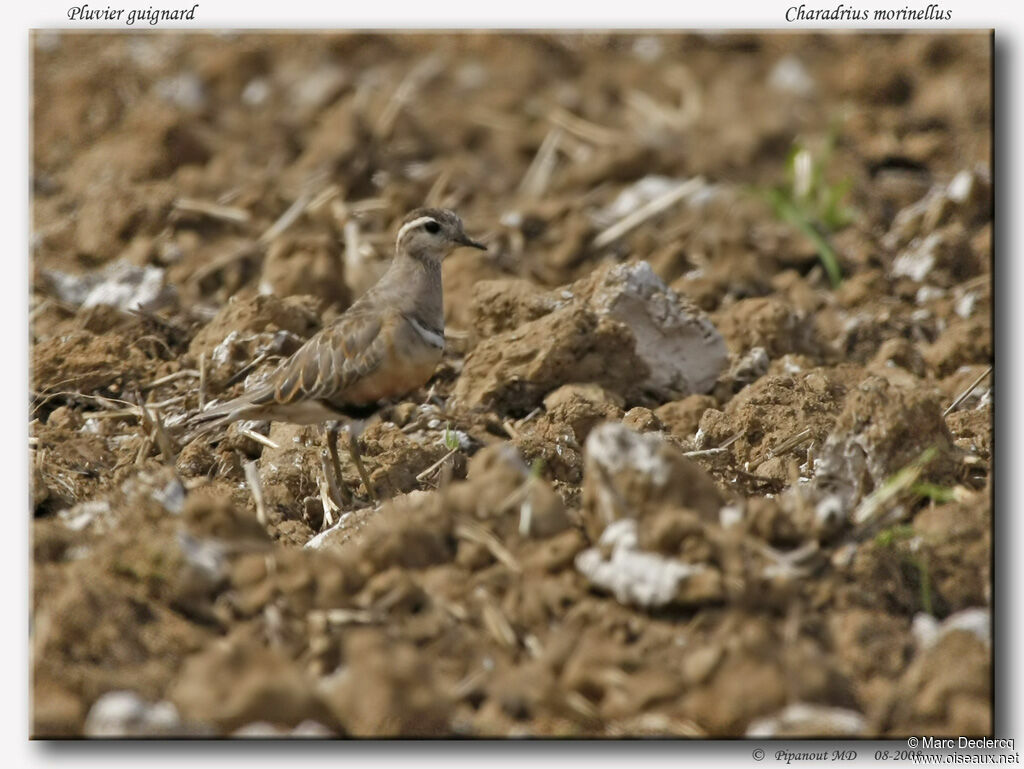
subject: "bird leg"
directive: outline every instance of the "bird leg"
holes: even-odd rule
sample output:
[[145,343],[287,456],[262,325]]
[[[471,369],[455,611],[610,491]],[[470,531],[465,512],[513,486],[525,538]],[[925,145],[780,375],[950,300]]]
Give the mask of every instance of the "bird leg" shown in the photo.
[[374,487],[364,466],[359,449],[356,435],[351,428],[348,430],[349,438],[349,451],[352,459],[356,466],[363,483],[372,501],[376,504],[379,500]]
[[338,422],[331,422],[326,426],[325,437],[335,476],[332,483],[329,478],[329,486],[332,492],[337,492],[341,499],[342,504],[346,507],[351,506],[352,496],[344,482],[337,447],[339,428]]

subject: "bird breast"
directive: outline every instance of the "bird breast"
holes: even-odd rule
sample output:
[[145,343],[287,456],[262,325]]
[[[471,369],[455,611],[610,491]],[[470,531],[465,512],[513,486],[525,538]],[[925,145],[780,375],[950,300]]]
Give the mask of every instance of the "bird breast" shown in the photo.
[[345,399],[351,402],[368,403],[401,396],[425,384],[431,377],[443,354],[444,335],[414,320],[404,319],[394,329],[390,342],[388,353],[379,367],[356,383],[345,394]]

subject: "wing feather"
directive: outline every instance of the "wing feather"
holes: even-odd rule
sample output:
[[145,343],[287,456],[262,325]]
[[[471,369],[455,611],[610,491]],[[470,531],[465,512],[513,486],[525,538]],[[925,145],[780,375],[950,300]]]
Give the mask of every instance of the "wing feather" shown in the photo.
[[194,435],[209,431],[223,424],[258,412],[261,406],[286,406],[306,401],[335,402],[339,407],[350,406],[345,397],[345,391],[376,371],[387,358],[397,314],[390,310],[381,311],[370,307],[353,306],[350,310],[310,339],[266,379],[239,397],[196,414],[188,421]]
[[385,320],[379,312],[365,312],[345,315],[307,341],[273,376],[273,400],[280,404],[327,398],[346,389],[357,379],[380,365],[383,358],[379,353],[379,339]]

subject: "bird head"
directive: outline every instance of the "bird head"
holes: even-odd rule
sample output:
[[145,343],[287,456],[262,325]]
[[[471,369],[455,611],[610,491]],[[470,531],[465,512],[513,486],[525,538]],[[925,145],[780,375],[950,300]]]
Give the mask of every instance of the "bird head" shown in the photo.
[[420,208],[413,211],[406,216],[397,234],[396,252],[406,254],[420,260],[440,262],[457,247],[465,246],[486,250],[484,245],[472,239],[465,233],[461,219],[453,212],[446,209]]

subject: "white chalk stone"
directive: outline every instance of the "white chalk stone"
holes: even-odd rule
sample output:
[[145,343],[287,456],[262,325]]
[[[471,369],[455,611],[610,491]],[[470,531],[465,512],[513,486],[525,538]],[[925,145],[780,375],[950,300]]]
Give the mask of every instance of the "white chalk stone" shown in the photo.
[[58,517],[71,531],[81,531],[88,527],[96,520],[108,516],[111,510],[109,502],[105,500],[95,500],[80,503],[70,508],[58,512]]
[[95,701],[88,714],[84,726],[83,732],[86,737],[128,737],[167,736],[181,733],[185,731],[177,710],[173,704],[165,701],[150,704],[133,691],[114,691],[105,694]]
[[123,310],[145,309],[154,310],[168,303],[174,297],[174,289],[165,283],[165,271],[155,266],[138,267],[120,259],[100,272],[83,275],[73,275],[57,271],[49,271],[47,275],[57,295],[62,301],[87,308],[100,305],[108,305]]
[[628,468],[643,476],[648,477],[655,486],[662,486],[669,481],[670,468],[660,449],[665,440],[655,433],[638,433],[626,427],[619,422],[609,422],[595,427],[589,434],[585,443],[586,459],[599,465],[609,474],[614,475]]
[[810,703],[793,703],[774,715],[751,722],[746,733],[747,738],[773,738],[779,736],[862,736],[867,725],[866,717],[856,711]]
[[710,391],[728,362],[728,351],[723,337],[704,313],[667,287],[645,260],[634,263],[620,265],[609,271],[591,299],[591,304],[596,311],[628,326],[633,333],[636,353],[647,365],[651,373],[644,387],[657,397],[674,398]]
[[771,71],[768,80],[769,86],[775,90],[784,93],[788,93],[800,96],[809,96],[813,94],[816,86],[814,80],[801,61],[794,56],[786,56],[778,61]]
[[[672,603],[678,596],[683,582],[707,567],[689,564],[652,553],[637,550],[637,522],[633,519],[621,519],[608,525],[600,538],[601,547],[588,549],[576,557],[576,567],[592,583],[611,592],[620,603],[649,607],[658,607]],[[612,550],[610,558],[606,559],[602,549],[610,546]]]
[[921,612],[914,617],[912,631],[919,648],[923,650],[932,647],[947,634],[954,631],[965,631],[974,635],[985,644],[991,644],[991,611],[983,606],[959,611],[949,616],[941,622],[931,615]]
[[892,275],[899,277],[908,277],[917,282],[923,281],[934,268],[937,260],[937,251],[942,239],[942,233],[934,232],[924,238],[913,241],[907,249],[899,254],[894,260],[892,268]]
[[181,109],[194,112],[201,110],[206,102],[206,94],[201,80],[195,73],[185,72],[159,80],[154,87],[156,94],[165,101]]

